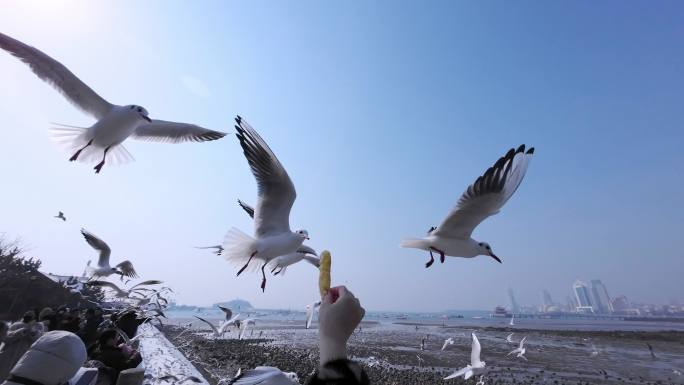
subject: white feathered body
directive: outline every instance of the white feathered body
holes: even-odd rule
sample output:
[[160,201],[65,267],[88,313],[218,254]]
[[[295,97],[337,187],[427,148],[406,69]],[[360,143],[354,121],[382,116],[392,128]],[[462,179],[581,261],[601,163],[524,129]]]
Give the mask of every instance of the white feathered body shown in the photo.
[[107,147],[120,144],[133,134],[139,126],[147,123],[141,117],[138,112],[129,108],[120,106],[114,106],[107,115],[90,127],[86,133],[87,140],[93,139],[93,145],[103,149]]
[[[232,228],[225,237],[224,244],[224,251],[223,255],[225,259],[237,265],[241,265],[247,262],[255,251],[254,259],[258,259],[264,262],[268,262],[277,257],[296,252],[305,239],[291,232],[287,232],[258,239],[253,238],[240,230],[236,228]],[[250,264],[250,269],[254,270],[262,266],[259,264]]]
[[429,251],[431,247],[444,251],[446,256],[457,257],[472,258],[483,254],[482,249],[478,244],[478,242],[470,238],[466,239],[438,237],[439,236],[430,235],[423,238],[416,238],[403,240],[400,245],[401,247],[410,248],[414,248]]

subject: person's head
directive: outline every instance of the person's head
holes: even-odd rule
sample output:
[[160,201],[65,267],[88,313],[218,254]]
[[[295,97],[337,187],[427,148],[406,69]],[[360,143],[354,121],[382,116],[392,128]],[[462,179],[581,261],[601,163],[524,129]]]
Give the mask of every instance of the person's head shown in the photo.
[[54,314],[54,312],[50,307],[46,307],[42,309],[39,314],[39,321],[49,320]]
[[100,347],[111,346],[116,346],[116,342],[118,338],[118,334],[115,330],[111,329],[108,329],[103,331],[100,335],[99,340],[98,339]]
[[35,312],[33,311],[26,311],[22,317],[22,322],[27,323],[28,323],[35,320]]
[[62,384],[73,377],[86,360],[87,355],[85,346],[79,337],[72,333],[64,331],[52,331],[44,334],[37,340],[21,358],[11,371],[12,375],[25,378],[46,385],[55,385]]

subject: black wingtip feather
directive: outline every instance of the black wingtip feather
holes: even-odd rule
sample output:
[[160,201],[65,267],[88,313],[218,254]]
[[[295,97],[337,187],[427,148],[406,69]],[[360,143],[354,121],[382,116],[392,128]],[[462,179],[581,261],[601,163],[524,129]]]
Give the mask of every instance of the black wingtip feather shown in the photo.
[[532,147],[525,153],[529,155],[535,154],[534,153],[535,148],[533,147]]
[[524,152],[525,150],[525,144],[521,144],[515,152],[518,153]]

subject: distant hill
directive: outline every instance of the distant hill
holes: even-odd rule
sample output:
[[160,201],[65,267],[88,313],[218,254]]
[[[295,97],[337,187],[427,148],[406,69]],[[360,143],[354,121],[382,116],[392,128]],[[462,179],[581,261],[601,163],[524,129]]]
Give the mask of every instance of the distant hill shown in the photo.
[[235,299],[230,301],[220,302],[213,304],[212,307],[221,306],[228,308],[232,310],[248,310],[253,308],[253,307],[248,301],[239,299]]

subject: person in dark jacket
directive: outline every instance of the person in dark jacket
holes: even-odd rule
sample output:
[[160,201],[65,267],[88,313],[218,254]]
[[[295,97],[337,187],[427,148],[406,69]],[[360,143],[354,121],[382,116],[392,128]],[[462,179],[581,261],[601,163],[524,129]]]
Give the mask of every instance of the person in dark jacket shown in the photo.
[[99,348],[95,358],[108,367],[112,369],[112,383],[115,383],[120,372],[124,370],[137,367],[141,363],[142,359],[140,353],[134,350],[130,354],[126,354],[122,348],[118,343],[119,336],[116,330],[111,329],[101,332],[99,339]]
[[86,312],[84,325],[81,329],[78,334],[83,341],[87,348],[89,348],[97,342],[98,331],[98,327],[104,320],[102,316],[102,311],[99,309],[89,308]]
[[307,381],[306,385],[370,385],[370,380],[362,367],[357,363],[347,359],[346,343],[349,338],[362,319],[366,312],[361,306],[359,300],[343,285],[329,290],[322,300],[319,312],[319,335],[320,367]]
[[136,312],[131,310],[121,315],[115,322],[116,326],[126,334],[130,339],[134,338],[137,333],[137,329],[140,324],[142,324],[143,320],[137,318]]

